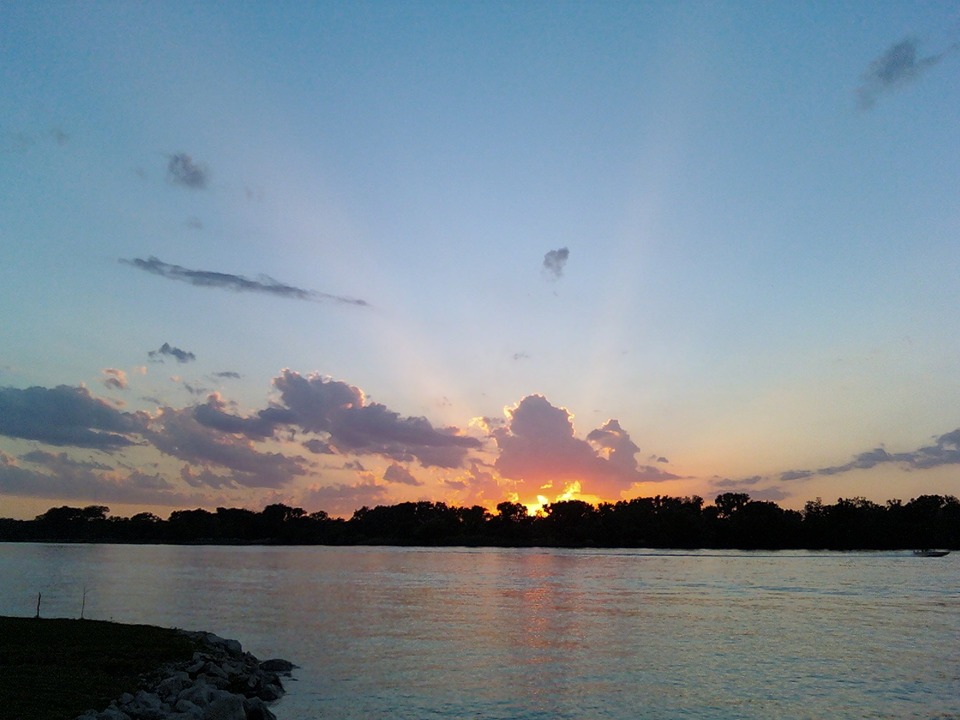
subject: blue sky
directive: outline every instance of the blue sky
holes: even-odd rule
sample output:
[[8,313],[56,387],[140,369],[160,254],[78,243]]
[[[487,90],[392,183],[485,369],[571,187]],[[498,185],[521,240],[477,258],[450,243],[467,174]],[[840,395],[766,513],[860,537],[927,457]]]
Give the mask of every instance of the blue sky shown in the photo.
[[909,498],[922,493],[959,494],[960,338],[952,326],[959,299],[960,9],[955,3],[407,3],[0,3],[0,303],[0,515],[30,517],[54,504],[104,503],[119,512],[284,502],[346,515],[361,506],[420,499],[466,504],[582,497],[589,500],[741,491],[794,508],[815,497]]

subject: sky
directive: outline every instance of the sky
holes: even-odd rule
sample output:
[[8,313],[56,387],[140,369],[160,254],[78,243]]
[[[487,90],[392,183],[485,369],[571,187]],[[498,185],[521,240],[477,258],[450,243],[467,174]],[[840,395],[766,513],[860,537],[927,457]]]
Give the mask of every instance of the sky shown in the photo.
[[28,519],[53,506],[103,504],[116,514],[285,503],[346,518],[359,507],[429,499],[464,506],[517,500],[533,508],[562,499],[611,502],[642,496],[741,493],[799,510],[807,500],[864,497],[875,502],[960,492],[960,136],[960,6],[955,2],[686,2],[26,3],[0,1],[0,514]]

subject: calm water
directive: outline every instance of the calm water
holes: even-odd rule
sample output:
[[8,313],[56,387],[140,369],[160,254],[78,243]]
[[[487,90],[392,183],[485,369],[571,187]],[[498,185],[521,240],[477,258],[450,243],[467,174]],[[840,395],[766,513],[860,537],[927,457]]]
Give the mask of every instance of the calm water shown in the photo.
[[280,720],[487,718],[614,718],[960,718],[960,552],[935,560],[901,554],[780,553],[358,548],[295,548],[0,544],[0,614],[33,615],[37,592],[43,592],[43,615],[77,617],[86,585],[86,617],[210,630],[239,640],[258,657],[284,656],[302,666],[276,711]]

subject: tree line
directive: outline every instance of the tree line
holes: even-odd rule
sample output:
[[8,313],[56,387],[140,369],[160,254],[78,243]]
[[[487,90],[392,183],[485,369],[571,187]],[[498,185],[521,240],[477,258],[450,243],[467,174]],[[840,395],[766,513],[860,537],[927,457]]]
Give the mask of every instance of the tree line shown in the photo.
[[0,540],[153,543],[223,543],[359,545],[607,547],[753,549],[853,549],[960,548],[960,501],[954,496],[924,495],[905,502],[890,499],[883,506],[860,497],[825,504],[819,499],[807,502],[802,511],[783,509],[773,502],[753,500],[745,493],[723,493],[710,506],[700,497],[654,496],[594,505],[576,499],[552,503],[531,517],[523,504],[504,501],[492,513],[482,506],[460,507],[425,501],[359,508],[349,519],[334,518],[322,511],[312,513],[283,504],[270,504],[260,512],[239,508],[176,510],[165,520],[147,511],[128,517],[110,516],[108,506],[54,507],[32,520],[0,519]]

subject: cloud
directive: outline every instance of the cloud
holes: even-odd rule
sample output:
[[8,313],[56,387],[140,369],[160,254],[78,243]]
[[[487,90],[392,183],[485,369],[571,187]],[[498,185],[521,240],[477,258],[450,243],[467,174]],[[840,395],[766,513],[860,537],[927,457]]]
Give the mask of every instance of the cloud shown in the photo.
[[717,489],[726,492],[744,491],[748,493],[752,501],[761,501],[778,502],[790,497],[790,493],[769,484],[764,487],[757,487],[762,483],[768,483],[769,479],[758,475],[740,479],[723,479],[714,481],[712,485]]
[[924,470],[943,466],[960,464],[960,428],[936,437],[934,444],[926,446],[907,452],[892,453],[881,446],[859,453],[845,464],[825,467],[814,470],[792,470],[781,473],[780,481],[804,480],[815,476],[832,476],[856,470],[871,469],[882,464],[890,464],[899,465],[908,470]]
[[336,454],[336,450],[331,447],[329,443],[313,438],[302,443],[303,446],[309,451],[314,454],[327,454],[331,455]]
[[543,262],[543,272],[546,277],[551,280],[558,280],[562,275],[564,268],[569,256],[569,252],[568,248],[564,247],[559,249],[550,251],[545,254]]
[[124,390],[128,388],[128,383],[126,374],[123,370],[111,368],[107,368],[101,371],[104,376],[102,383],[108,388],[113,389]]
[[857,92],[859,104],[862,109],[869,109],[874,106],[879,96],[918,78],[922,73],[938,63],[950,53],[958,49],[958,45],[954,44],[941,53],[917,59],[918,44],[916,40],[908,38],[893,45],[879,57],[872,61],[868,69],[862,76],[862,83]]
[[20,457],[32,466],[28,468],[18,464],[11,458],[0,452],[0,494],[60,500],[70,498],[101,503],[156,504],[179,507],[208,503],[212,499],[199,493],[189,494],[180,492],[162,476],[135,470],[123,473],[100,463],[72,458],[65,453],[54,454],[41,451],[33,451]]
[[677,479],[675,475],[650,466],[638,466],[634,454],[640,451],[616,420],[610,420],[602,427],[589,433],[586,440],[575,438],[571,413],[564,408],[552,406],[541,394],[524,397],[514,408],[507,409],[508,425],[491,431],[500,451],[494,466],[501,476],[519,482],[523,495],[547,494],[538,491],[551,487],[557,496],[574,483],[579,483],[583,493],[609,497],[616,496],[636,483]]
[[146,430],[146,414],[121,412],[107,403],[92,396],[86,388],[80,387],[59,386],[51,389],[36,386],[25,389],[0,388],[0,435],[37,441],[58,446],[72,446],[106,450],[111,450],[136,444],[135,436]]
[[421,486],[425,483],[417,480],[405,467],[393,462],[384,473],[383,478],[386,482],[403,484],[413,486]]
[[291,370],[285,370],[273,382],[281,397],[281,405],[292,413],[283,420],[306,432],[317,433],[338,452],[344,454],[378,454],[400,462],[419,461],[423,466],[462,467],[468,451],[478,449],[483,445],[479,439],[460,434],[457,428],[435,428],[425,417],[403,417],[379,403],[368,403],[359,388],[314,374],[305,377]]
[[291,411],[278,407],[269,407],[260,411],[254,416],[245,418],[225,412],[226,405],[218,393],[213,393],[208,398],[206,403],[194,407],[193,416],[201,425],[227,433],[244,435],[250,439],[263,440],[273,436],[278,425],[295,423],[296,417]]
[[486,469],[477,461],[472,461],[471,466],[466,474],[454,479],[442,480],[442,484],[461,494],[461,502],[468,504],[480,504],[491,508],[504,499],[504,493],[494,473]]
[[232,371],[223,371],[221,372],[214,373],[214,377],[218,378],[227,379],[239,379],[242,377],[239,373]]
[[150,431],[148,438],[157,449],[166,454],[208,469],[212,467],[223,468],[232,472],[225,475],[218,475],[220,485],[277,488],[288,485],[295,477],[305,475],[307,471],[305,458],[297,456],[292,457],[273,452],[258,452],[245,434],[226,432],[219,427],[211,427],[203,424],[195,417],[197,408],[186,408],[178,410],[167,407],[162,409],[155,421],[156,428]]
[[372,506],[384,501],[387,494],[387,487],[376,483],[369,478],[364,481],[355,485],[337,484],[326,486],[315,486],[308,489],[301,494],[301,503],[309,508],[318,508],[336,515],[348,515],[363,506]]
[[172,357],[179,363],[187,363],[196,360],[195,354],[170,345],[165,341],[162,346],[157,350],[147,352],[148,356],[152,359],[162,362],[164,357]]
[[237,275],[211,271],[193,270],[164,262],[152,256],[145,260],[140,258],[129,259],[120,259],[120,262],[168,279],[184,282],[199,287],[221,288],[237,292],[255,292],[293,299],[315,302],[330,301],[358,306],[369,306],[365,300],[333,295],[284,284],[264,275],[256,280]]
[[168,178],[172,183],[193,189],[202,189],[206,187],[208,174],[206,168],[194,162],[190,155],[182,152],[169,156],[167,168]]

